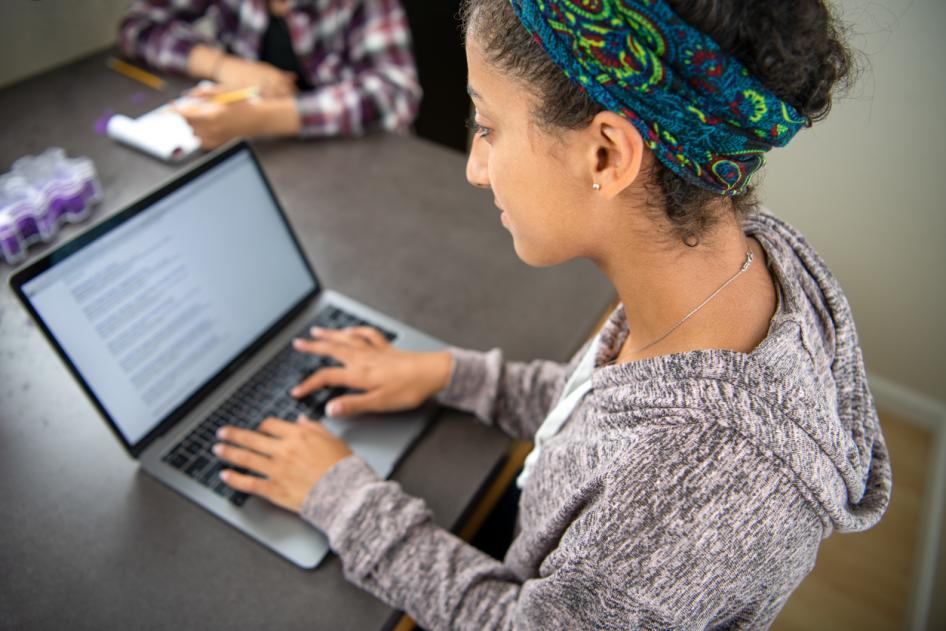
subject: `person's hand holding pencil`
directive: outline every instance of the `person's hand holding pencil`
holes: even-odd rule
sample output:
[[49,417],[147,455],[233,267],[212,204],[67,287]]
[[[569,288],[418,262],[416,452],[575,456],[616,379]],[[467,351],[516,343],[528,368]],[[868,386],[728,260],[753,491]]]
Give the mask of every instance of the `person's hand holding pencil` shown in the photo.
[[266,98],[272,98],[292,96],[296,94],[296,78],[295,74],[282,70],[267,63],[248,60],[230,55],[225,55],[223,61],[218,64],[219,69],[213,78],[218,84],[230,89],[248,87],[255,87],[259,89],[259,95]]
[[[257,87],[248,87],[241,89],[218,92],[206,95],[206,99],[211,102],[221,105],[237,102],[257,97],[260,93]],[[194,96],[199,96],[195,94]]]
[[270,99],[260,98],[259,90],[256,86],[232,90],[218,86],[199,86],[188,93],[188,102],[172,108],[187,120],[204,149],[213,149],[236,137],[252,137],[262,135],[294,135],[298,133],[300,121],[292,98]]

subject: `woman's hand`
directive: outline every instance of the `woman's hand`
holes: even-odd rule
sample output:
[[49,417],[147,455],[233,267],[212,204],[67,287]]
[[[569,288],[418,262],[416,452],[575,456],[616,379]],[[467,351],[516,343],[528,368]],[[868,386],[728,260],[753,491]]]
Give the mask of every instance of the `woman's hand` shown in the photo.
[[[398,350],[391,346],[379,331],[369,327],[356,327],[338,331],[315,328],[311,331],[313,340],[298,339],[293,342],[296,350],[334,358],[344,365],[320,369],[294,389],[292,395],[303,398],[315,390],[327,387],[348,387],[364,391],[339,397],[329,403],[328,412],[334,416],[408,409],[415,407],[446,386],[452,369],[452,358],[448,352],[417,353]],[[224,442],[214,446],[214,453],[226,462],[259,474],[263,477],[226,470],[221,473],[222,480],[236,490],[260,496],[291,511],[298,512],[311,488],[338,462],[352,453],[349,447],[319,423],[300,415],[298,424],[270,417],[264,420],[256,431],[225,426],[218,430],[217,438]]]
[[200,139],[202,148],[207,150],[215,148],[237,137],[252,137],[258,135],[257,122],[259,115],[256,103],[249,101],[221,104],[208,100],[177,106],[174,110],[185,118],[196,136]]
[[318,389],[329,387],[345,387],[364,391],[338,397],[329,402],[326,411],[333,416],[343,416],[369,412],[399,411],[416,407],[447,385],[452,368],[452,356],[447,352],[420,353],[403,351],[393,348],[379,331],[369,327],[354,327],[342,330],[311,329],[312,340],[296,339],[293,343],[295,350],[333,358],[343,365],[320,369],[293,389],[292,395],[301,398]]
[[262,497],[283,508],[298,513],[309,491],[334,465],[352,453],[348,446],[319,423],[300,416],[298,423],[272,418],[265,419],[255,431],[226,426],[218,429],[217,438],[227,442],[215,444],[213,451],[223,461],[266,476],[262,477],[225,470],[220,473],[222,481],[236,490]]
[[295,95],[297,91],[296,84],[296,77],[294,73],[282,70],[266,62],[252,61],[230,55],[226,55],[216,63],[214,80],[219,84],[230,90],[249,87],[257,87],[261,96],[267,98],[285,97]]
[[175,106],[173,110],[183,116],[201,142],[202,149],[213,149],[237,137],[251,138],[259,136],[297,136],[301,129],[301,120],[293,98],[254,98],[226,103],[216,103],[214,97],[227,94],[230,90],[220,85],[197,87],[187,93],[190,100],[185,104]]

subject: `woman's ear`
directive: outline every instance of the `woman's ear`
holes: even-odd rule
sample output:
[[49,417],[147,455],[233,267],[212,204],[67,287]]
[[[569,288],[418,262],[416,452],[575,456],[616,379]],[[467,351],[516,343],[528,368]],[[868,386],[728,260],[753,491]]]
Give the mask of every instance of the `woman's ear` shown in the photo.
[[640,175],[644,149],[644,142],[642,136],[630,121],[615,112],[603,111],[596,115],[587,129],[590,143],[589,167],[591,174],[592,185],[597,193],[610,200],[629,187]]

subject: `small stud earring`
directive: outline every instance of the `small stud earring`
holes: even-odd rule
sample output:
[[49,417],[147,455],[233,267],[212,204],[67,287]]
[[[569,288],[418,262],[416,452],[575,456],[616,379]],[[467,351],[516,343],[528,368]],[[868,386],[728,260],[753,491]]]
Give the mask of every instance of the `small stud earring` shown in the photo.
[[592,187],[593,189],[593,190],[597,191],[601,189],[601,185],[599,183],[595,182]]

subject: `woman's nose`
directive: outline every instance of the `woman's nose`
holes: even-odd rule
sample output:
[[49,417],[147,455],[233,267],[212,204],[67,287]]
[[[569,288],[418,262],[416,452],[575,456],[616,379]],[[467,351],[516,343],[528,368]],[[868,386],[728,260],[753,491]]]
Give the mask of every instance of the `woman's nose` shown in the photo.
[[485,141],[478,136],[474,136],[466,167],[466,176],[469,183],[475,187],[484,188],[489,188],[488,168],[487,155],[488,148]]

